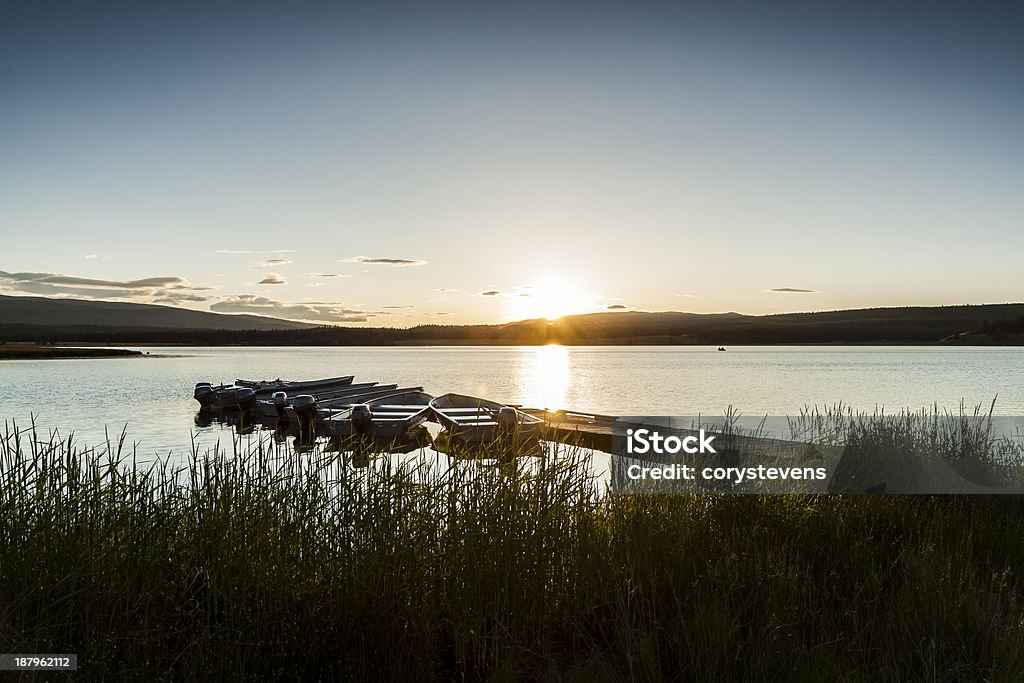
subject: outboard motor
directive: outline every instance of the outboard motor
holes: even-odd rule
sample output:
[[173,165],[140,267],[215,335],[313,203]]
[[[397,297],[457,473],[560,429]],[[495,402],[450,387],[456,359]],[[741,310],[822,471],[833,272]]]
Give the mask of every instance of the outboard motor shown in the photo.
[[299,446],[304,448],[312,445],[315,440],[315,420],[317,405],[317,400],[313,395],[304,394],[295,397],[292,402],[293,408],[296,414],[298,425],[298,442]]
[[285,410],[287,403],[287,396],[286,392],[280,391],[272,393],[272,401],[278,416],[281,419],[287,420],[287,414]]
[[504,432],[510,432],[514,430],[518,423],[518,415],[516,409],[511,407],[506,406],[500,408],[498,412],[497,421],[500,430]]
[[212,399],[212,396],[214,392],[211,384],[204,382],[202,383],[196,383],[194,391],[194,398],[200,403],[201,407],[208,407]]
[[369,429],[373,419],[372,411],[369,405],[363,404],[357,404],[352,406],[350,415],[350,419],[352,424],[352,430],[355,434],[364,435]]
[[307,394],[303,394],[295,397],[293,400],[293,407],[297,414],[310,413],[315,409],[317,401],[315,397]]

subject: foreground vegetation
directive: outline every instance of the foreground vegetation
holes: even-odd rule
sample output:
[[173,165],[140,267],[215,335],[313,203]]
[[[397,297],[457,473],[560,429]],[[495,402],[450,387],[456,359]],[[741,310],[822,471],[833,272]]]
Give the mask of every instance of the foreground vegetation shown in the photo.
[[143,467],[122,453],[123,438],[99,451],[80,451],[72,443],[9,427],[0,439],[0,652],[78,653],[80,679],[563,680],[682,680],[1011,681],[1024,669],[1024,507],[1017,496],[685,496],[621,495],[601,492],[582,453],[501,466],[463,460],[446,469],[394,465],[385,457],[357,469],[333,453],[293,454],[264,441],[231,453],[194,454],[183,464]]

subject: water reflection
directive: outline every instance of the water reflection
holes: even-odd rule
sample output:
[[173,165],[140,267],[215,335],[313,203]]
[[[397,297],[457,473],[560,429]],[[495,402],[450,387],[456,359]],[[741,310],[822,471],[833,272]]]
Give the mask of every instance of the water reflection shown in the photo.
[[527,392],[528,399],[524,403],[530,407],[557,409],[565,407],[570,380],[569,348],[557,345],[541,346],[522,349],[524,357],[520,359],[520,365],[522,377],[521,384]]

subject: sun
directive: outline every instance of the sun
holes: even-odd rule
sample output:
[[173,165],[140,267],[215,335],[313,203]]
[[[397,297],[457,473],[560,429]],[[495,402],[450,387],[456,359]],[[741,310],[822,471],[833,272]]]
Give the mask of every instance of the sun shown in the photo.
[[594,308],[593,300],[582,292],[580,288],[570,281],[563,279],[548,279],[531,286],[522,287],[514,298],[513,309],[513,317],[520,319],[529,318],[545,318],[552,320],[567,315],[589,312]]

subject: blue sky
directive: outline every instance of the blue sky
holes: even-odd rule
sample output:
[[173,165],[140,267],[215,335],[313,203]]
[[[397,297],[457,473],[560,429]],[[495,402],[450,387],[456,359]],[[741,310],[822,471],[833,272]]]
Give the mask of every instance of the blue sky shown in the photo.
[[762,313],[859,307],[1021,301],[1024,281],[1019,264],[1024,242],[1024,49],[1020,45],[1021,10],[1006,5],[841,3],[389,3],[83,4],[41,2],[0,4],[0,293],[139,301],[341,323],[405,326],[426,322],[493,322],[561,313],[627,309]]

